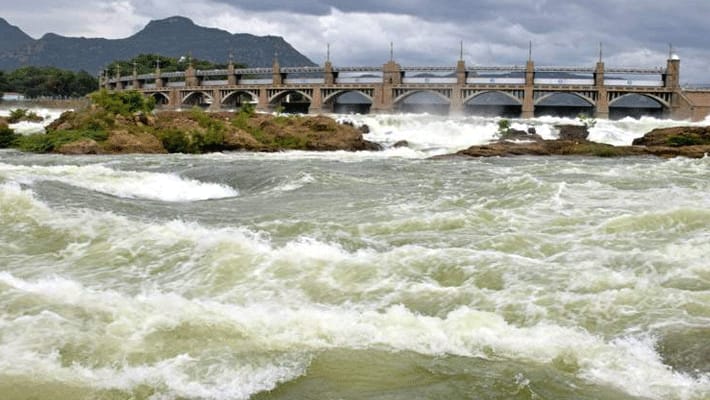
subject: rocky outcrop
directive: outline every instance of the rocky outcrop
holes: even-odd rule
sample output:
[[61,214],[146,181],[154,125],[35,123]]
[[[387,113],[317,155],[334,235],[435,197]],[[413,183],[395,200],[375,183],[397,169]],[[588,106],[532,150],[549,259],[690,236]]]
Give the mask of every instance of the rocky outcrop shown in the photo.
[[84,139],[74,142],[65,144],[60,146],[56,151],[58,153],[68,155],[75,155],[98,154],[103,154],[101,147],[95,140],[89,139]]
[[500,141],[531,141],[538,142],[543,140],[541,136],[537,135],[534,128],[530,128],[527,132],[525,131],[510,128],[506,130],[500,137]]
[[337,150],[355,151],[364,150],[380,150],[379,145],[364,140],[362,132],[352,125],[341,124],[326,116],[295,116],[260,114],[207,113],[198,109],[182,112],[162,112],[157,114],[109,115],[103,110],[94,107],[80,112],[67,112],[47,127],[47,132],[59,134],[63,131],[88,132],[99,131],[104,132],[102,139],[90,134],[52,150],[64,154],[111,154],[185,152],[195,153],[236,150],[269,152],[288,150],[332,151]]
[[701,158],[710,153],[710,127],[683,127],[656,129],[633,141],[633,146],[615,146],[589,141],[582,137],[586,137],[586,127],[582,126],[570,126],[560,130],[560,140],[540,140],[532,142],[511,141],[502,139],[489,144],[476,146],[460,151],[455,155],[474,157],[486,157],[526,155],[547,156],[570,156],[621,157],[650,155],[665,158],[680,157]]
[[704,145],[710,145],[710,127],[672,127],[668,128],[660,128],[652,130],[642,137],[634,140],[632,145],[651,146],[659,146],[678,147]]
[[391,146],[394,148],[410,147],[409,146],[409,142],[405,140],[401,140],[396,142]]
[[152,154],[167,153],[160,140],[155,136],[149,133],[141,132],[133,133],[123,130],[119,130],[110,132],[107,140],[102,143],[102,153],[111,154],[147,153]]
[[587,127],[582,125],[556,125],[555,128],[557,128],[559,132],[559,139],[562,140],[574,140],[572,141],[586,140],[589,134]]

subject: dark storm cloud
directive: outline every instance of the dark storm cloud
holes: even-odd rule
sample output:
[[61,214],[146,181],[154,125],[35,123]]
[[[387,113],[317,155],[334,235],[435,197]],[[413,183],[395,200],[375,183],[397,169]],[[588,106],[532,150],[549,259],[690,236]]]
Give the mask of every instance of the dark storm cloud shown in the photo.
[[394,41],[397,61],[403,64],[452,65],[458,58],[460,40],[464,41],[464,57],[468,63],[480,65],[522,64],[527,58],[529,40],[533,42],[533,59],[540,65],[593,65],[598,56],[599,43],[603,42],[605,62],[611,66],[657,67],[664,66],[670,42],[683,59],[682,76],[691,81],[710,81],[707,61],[710,57],[710,48],[706,39],[710,34],[706,20],[710,12],[710,0],[454,0],[185,0],[178,2],[167,0],[87,0],[78,8],[75,0],[35,0],[28,2],[1,0],[2,17],[36,37],[50,31],[71,36],[107,37],[117,38],[130,36],[152,19],[183,15],[202,25],[261,35],[280,35],[313,60],[320,63],[324,59],[326,43],[332,43],[332,58],[341,65],[379,65],[389,57],[389,42]]
[[[217,0],[217,2],[231,5],[244,10],[261,11],[285,11],[305,15],[328,15],[333,8],[345,12],[405,14],[431,21],[448,21],[463,25],[480,23],[484,21],[499,21],[501,25],[516,24],[532,34],[541,34],[570,31],[585,32],[597,37],[629,39],[652,45],[674,42],[692,47],[706,47],[706,35],[700,34],[707,31],[707,17],[710,13],[710,1],[704,0],[649,1],[641,0],[486,0],[473,1],[457,0],[442,1],[422,0],[396,0],[392,1],[372,0],[307,0],[291,1],[269,0],[252,1],[248,0]],[[496,33],[490,32],[491,38]]]

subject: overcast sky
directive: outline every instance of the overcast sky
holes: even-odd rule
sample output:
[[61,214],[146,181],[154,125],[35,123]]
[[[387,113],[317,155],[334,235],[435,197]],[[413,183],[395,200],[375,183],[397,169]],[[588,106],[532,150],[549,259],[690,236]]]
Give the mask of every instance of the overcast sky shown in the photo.
[[121,38],[134,34],[151,20],[177,15],[187,16],[200,25],[219,28],[235,33],[282,36],[298,50],[320,65],[326,58],[326,43],[331,43],[331,60],[339,66],[380,65],[389,59],[389,43],[394,42],[395,59],[402,65],[454,65],[459,56],[459,42],[463,41],[465,59],[468,65],[523,65],[527,58],[529,41],[533,42],[533,58],[537,65],[593,66],[599,55],[599,43],[603,42],[604,60],[608,67],[634,66],[643,67],[665,66],[670,42],[681,59],[681,82],[710,83],[710,23],[710,0],[329,0],[34,0],[28,1],[0,0],[0,16],[37,38],[49,32],[70,36]]

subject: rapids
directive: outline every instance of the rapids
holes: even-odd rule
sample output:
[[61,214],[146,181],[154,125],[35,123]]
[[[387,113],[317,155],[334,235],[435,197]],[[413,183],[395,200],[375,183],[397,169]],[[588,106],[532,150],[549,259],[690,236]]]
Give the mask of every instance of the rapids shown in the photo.
[[[384,145],[384,152],[334,153],[290,152],[276,154],[226,153],[199,155],[62,156],[0,151],[0,391],[2,399],[282,399],[307,398],[377,399],[422,398],[471,399],[651,399],[706,400],[710,393],[710,159],[584,158],[428,159],[490,140],[497,130],[497,119],[417,115],[337,116],[372,128],[367,138]],[[624,145],[654,127],[687,123],[649,119],[598,122],[591,132],[592,139]],[[571,121],[543,118],[512,121],[515,128],[534,126],[543,137],[555,138],[554,124]],[[410,147],[391,148],[398,140],[408,140]]]

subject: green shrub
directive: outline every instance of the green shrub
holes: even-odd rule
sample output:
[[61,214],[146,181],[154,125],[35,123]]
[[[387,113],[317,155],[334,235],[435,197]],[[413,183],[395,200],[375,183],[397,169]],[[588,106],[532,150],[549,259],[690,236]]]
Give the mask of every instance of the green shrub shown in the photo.
[[503,137],[509,132],[511,128],[511,124],[509,120],[505,119],[502,119],[498,121],[498,128],[497,132],[498,136]]
[[295,137],[291,136],[287,136],[283,137],[278,136],[274,137],[273,144],[281,148],[286,149],[302,149],[306,147],[307,141],[305,138]]
[[242,113],[248,116],[250,116],[254,115],[255,111],[255,107],[253,103],[247,102],[243,102],[240,107],[238,113],[242,114]]
[[166,129],[159,133],[159,138],[164,148],[170,153],[192,153],[191,142],[189,136],[182,131],[174,128],[172,129]]
[[45,153],[52,151],[54,147],[50,139],[47,135],[43,134],[32,134],[34,135],[24,136],[18,139],[16,144],[19,149],[26,152]]
[[130,116],[136,112],[151,113],[155,107],[155,98],[143,96],[140,92],[133,90],[116,92],[108,91],[105,88],[91,94],[90,97],[93,103],[98,106],[111,113],[119,115]]
[[595,118],[591,117],[584,113],[581,113],[577,115],[577,120],[583,124],[587,129],[591,129],[595,126],[597,122]]
[[696,135],[688,134],[684,134],[682,135],[673,135],[667,138],[667,143],[669,146],[676,147],[699,145],[707,144],[702,138]]
[[108,134],[104,131],[84,130],[68,130],[64,131],[56,131],[45,134],[35,134],[27,136],[22,136],[17,139],[15,144],[20,150],[28,152],[47,153],[55,150],[65,144],[75,142],[80,140],[89,139],[99,142],[104,141],[108,138]]
[[0,148],[4,148],[13,147],[18,139],[21,135],[15,134],[13,130],[5,125],[0,125]]
[[36,122],[40,122],[45,119],[34,112],[25,109],[19,108],[10,111],[10,115],[7,119],[8,122],[12,124],[23,121]]

